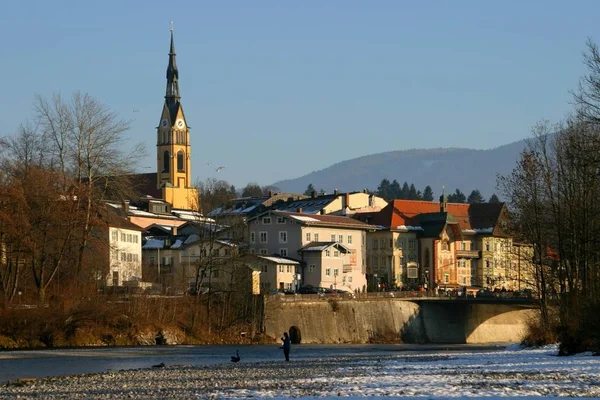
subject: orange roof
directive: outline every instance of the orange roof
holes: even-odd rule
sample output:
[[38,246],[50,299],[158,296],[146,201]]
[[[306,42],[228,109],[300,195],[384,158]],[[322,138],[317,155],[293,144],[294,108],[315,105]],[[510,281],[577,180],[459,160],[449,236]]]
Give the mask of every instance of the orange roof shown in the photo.
[[[394,200],[378,213],[370,213],[358,214],[354,217],[372,224],[393,228],[401,226],[420,226],[420,214],[440,213],[440,203],[438,202],[415,200]],[[458,223],[461,230],[480,229],[487,229],[495,227],[501,215],[504,208],[504,203],[479,203],[475,204],[455,203],[447,203],[447,212],[453,216]]]

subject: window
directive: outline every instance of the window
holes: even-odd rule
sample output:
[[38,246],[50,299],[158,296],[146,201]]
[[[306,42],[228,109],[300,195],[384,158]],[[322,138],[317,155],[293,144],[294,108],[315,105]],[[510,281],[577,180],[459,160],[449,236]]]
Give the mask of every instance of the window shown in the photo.
[[375,239],[373,241],[373,249],[378,249],[378,241],[379,240]]
[[[449,242],[445,240],[444,240],[441,245],[442,250],[445,251],[449,251]],[[410,245],[409,246],[410,248]]]
[[118,257],[119,253],[118,251],[114,251],[113,253],[112,251],[112,255],[111,257],[113,260],[118,261]]
[[319,241],[319,235],[318,233],[314,233],[314,241],[317,242]]
[[335,277],[339,276],[339,271],[336,267],[336,269],[334,269],[334,276],[337,276]]
[[250,243],[255,243],[255,232],[250,232]]
[[463,250],[467,250],[466,246],[466,242],[463,241],[461,244],[461,249]]
[[268,254],[267,253],[267,249],[260,249],[260,250],[259,254],[264,255]]
[[329,249],[326,249],[325,252],[326,257],[330,257],[330,253],[331,254]]
[[310,232],[307,232],[305,236],[306,236],[306,241],[309,242],[311,241],[311,236]]
[[404,245],[404,238],[399,238],[398,242],[399,244],[399,248],[402,249],[403,249]]
[[283,265],[279,265],[279,272],[283,273],[284,269],[283,271]]
[[267,273],[268,271],[268,265],[263,265],[262,268],[262,272],[263,272]]
[[279,231],[279,243],[287,243],[287,231]]
[[126,241],[126,235],[123,233],[121,233],[121,241],[124,242]]
[[285,224],[285,218],[283,217],[277,217],[277,224]]
[[352,244],[352,235],[348,235],[347,238],[347,242],[348,244]]
[[392,248],[393,248],[393,238],[390,238],[389,241],[389,247]]
[[126,254],[125,252],[121,252],[121,261],[126,261]]
[[334,250],[334,257],[336,257],[336,258],[340,256],[340,254],[338,250]]
[[117,231],[113,231],[112,234],[112,240],[114,241],[118,241],[118,233]]
[[489,243],[485,243],[485,247],[486,251],[490,251],[490,245]]
[[263,225],[267,225],[271,224],[271,218],[269,217],[263,217],[263,220],[262,218]]
[[494,251],[498,251],[498,244],[496,243],[494,243]]
[[268,237],[267,232],[263,231],[262,231],[260,232],[259,233],[259,237],[260,243],[267,243],[268,241]]
[[467,277],[465,276],[463,276],[462,282],[465,286],[467,283]]
[[[414,250],[415,248],[415,244],[416,240],[414,239],[409,239],[408,244],[409,251],[410,250]],[[447,242],[446,243],[447,245]]]
[[343,235],[339,234],[341,235],[338,235],[338,241],[339,243],[343,243]]
[[444,283],[449,283],[449,276],[448,274],[444,274]]
[[378,265],[378,256],[373,255],[375,256],[372,257],[373,263],[373,267],[377,267]]
[[136,235],[134,236],[133,237],[134,241],[132,242],[137,243],[138,243],[138,236]]
[[331,241],[334,242],[336,241],[336,236],[335,234],[331,234]]
[[381,267],[386,267],[386,258],[385,256],[381,256]]
[[286,265],[286,272],[289,273],[291,272],[291,267],[290,265]]
[[330,270],[330,268],[326,268],[325,273],[326,276],[330,276],[331,275]]
[[178,172],[184,172],[184,156],[183,151],[179,151],[177,154],[177,168]]
[[169,151],[166,151],[166,149],[163,153],[163,171],[161,172],[169,172],[170,170],[169,166],[170,164],[170,156]]
[[380,245],[381,249],[384,249],[385,247],[385,241],[382,237],[382,239],[380,239]]
[[255,248],[251,248],[250,250],[250,254],[255,254],[256,253],[256,249]]
[[352,282],[352,276],[348,276],[347,280],[348,282]]
[[310,264],[312,265],[309,265],[309,272],[311,272],[311,273],[315,271],[316,267],[314,264]]
[[460,268],[464,268],[465,266],[465,260],[462,260],[462,259],[458,261],[458,265]]
[[280,256],[285,257],[289,256],[288,255],[288,252],[286,248],[283,248],[279,250],[279,252]]
[[131,234],[127,234],[127,242],[132,243],[133,241],[132,236]]

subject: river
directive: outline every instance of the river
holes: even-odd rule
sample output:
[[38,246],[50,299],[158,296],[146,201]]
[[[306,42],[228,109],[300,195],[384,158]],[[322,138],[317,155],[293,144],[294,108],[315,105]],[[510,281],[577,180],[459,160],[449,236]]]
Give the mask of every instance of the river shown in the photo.
[[[272,345],[218,345],[172,346],[119,347],[23,350],[0,352],[0,384],[23,378],[35,378],[149,368],[153,365],[163,363],[168,366],[183,365],[197,366],[230,363],[230,358],[238,351],[244,363],[283,360],[283,353],[276,344]],[[393,355],[397,353],[410,354],[435,353],[441,351],[462,351],[475,352],[505,349],[506,344],[487,345],[424,345],[399,344],[395,345],[294,345],[291,354],[292,360],[305,360],[344,356],[354,357]]]

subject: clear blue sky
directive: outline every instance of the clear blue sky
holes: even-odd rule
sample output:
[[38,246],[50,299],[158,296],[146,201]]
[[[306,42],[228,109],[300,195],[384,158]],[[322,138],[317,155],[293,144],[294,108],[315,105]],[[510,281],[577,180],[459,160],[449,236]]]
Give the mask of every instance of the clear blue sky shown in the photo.
[[[240,187],[252,180],[265,185],[281,179],[294,178],[346,159],[379,152],[415,148],[448,147],[491,148],[527,137],[533,124],[545,118],[556,122],[571,109],[569,91],[576,88],[579,77],[586,71],[580,59],[588,37],[600,42],[600,1],[399,1],[176,1],[78,1],[6,1],[0,11],[2,98],[0,135],[13,134],[24,119],[31,117],[34,94],[51,96],[56,90],[67,96],[78,90],[87,92],[132,122],[130,143],[146,141],[149,155],[141,165],[155,169],[155,135],[164,99],[170,20],[175,20],[175,37],[182,101],[192,133],[193,179],[222,178]],[[226,166],[216,174],[215,166]]]

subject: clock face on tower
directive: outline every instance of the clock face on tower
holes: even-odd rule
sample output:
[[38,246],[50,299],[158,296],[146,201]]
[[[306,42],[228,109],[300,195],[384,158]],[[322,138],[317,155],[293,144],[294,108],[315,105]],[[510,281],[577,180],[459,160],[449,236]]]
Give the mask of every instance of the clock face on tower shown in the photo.
[[166,128],[168,125],[168,121],[165,119],[164,118],[161,122],[161,126],[162,128]]
[[184,128],[185,124],[183,120],[182,119],[178,119],[176,122],[176,124],[177,128],[181,129]]

